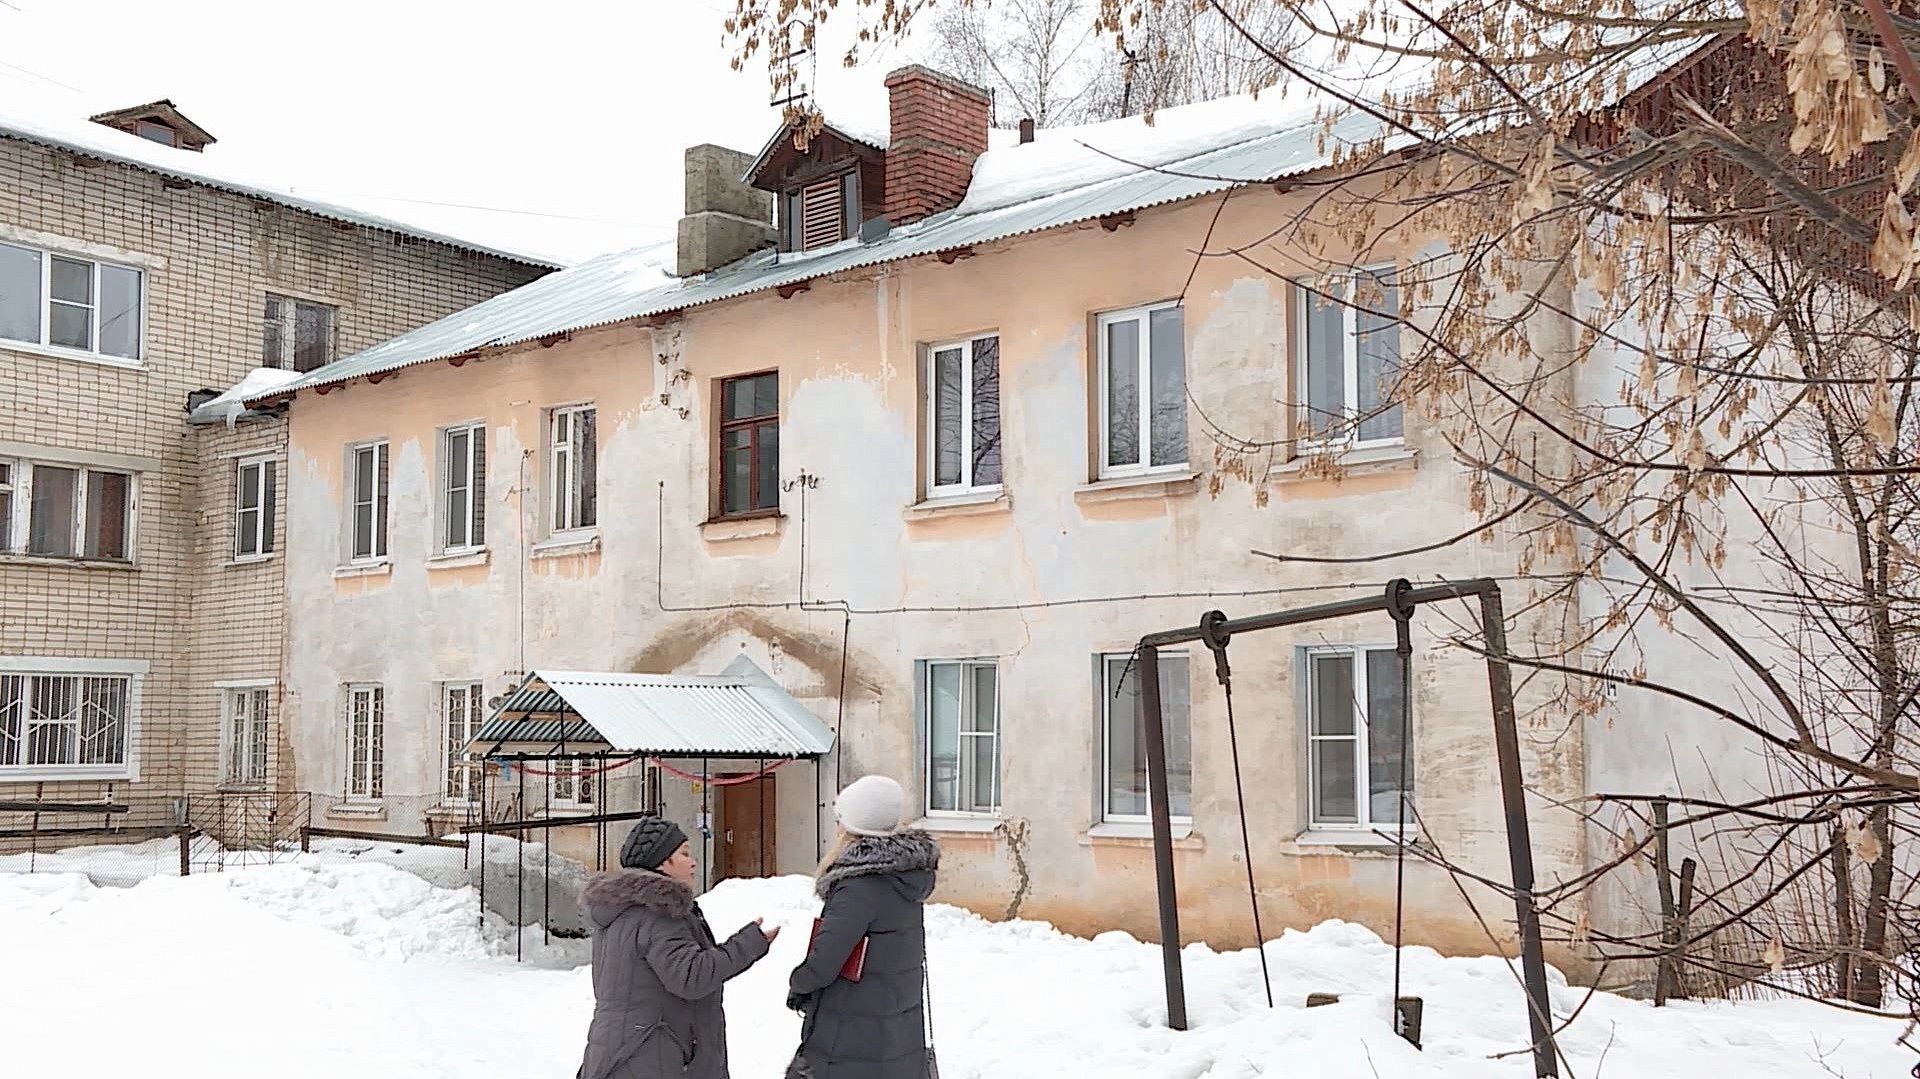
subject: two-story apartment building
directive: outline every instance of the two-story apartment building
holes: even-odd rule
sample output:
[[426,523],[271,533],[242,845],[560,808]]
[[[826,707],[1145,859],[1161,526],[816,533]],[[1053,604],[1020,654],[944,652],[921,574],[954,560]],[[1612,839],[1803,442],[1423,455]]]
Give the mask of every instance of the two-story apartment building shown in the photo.
[[282,370],[282,381],[548,273],[550,263],[449,238],[246,179],[221,166],[210,135],[165,101],[84,119],[0,107],[0,511],[0,802],[125,805],[125,814],[0,813],[0,833],[117,823],[135,831],[172,822],[185,795],[287,786],[277,718],[282,661],[286,475],[285,421],[252,412],[239,424],[191,410],[259,368]]
[[[551,276],[251,398],[289,411],[289,730],[302,788],[334,793],[330,813],[373,829],[412,832],[469,811],[486,708],[534,671],[611,701],[631,688],[630,712],[535,726],[519,748],[662,757],[669,810],[711,828],[700,855],[716,876],[753,864],[731,849],[741,828],[772,836],[776,870],[806,872],[819,855],[834,785],[872,771],[900,778],[945,846],[938,899],[1087,932],[1155,930],[1144,755],[1128,658],[1138,637],[1221,607],[1236,614],[1372,593],[1391,578],[1526,580],[1566,568],[1520,561],[1497,535],[1356,567],[1336,561],[1476,531],[1467,474],[1423,417],[1379,396],[1426,308],[1398,288],[1398,268],[1442,253],[1433,237],[1388,235],[1362,253],[1328,234],[1311,253],[1271,242],[1328,183],[1381,184],[1382,176],[1339,178],[1336,143],[1372,134],[1363,116],[1323,133],[1309,105],[1278,103],[1254,120],[1245,101],[1018,141],[988,131],[985,95],[939,74],[911,67],[888,77],[892,128],[885,139],[827,126],[809,141],[778,131],[756,157],[708,146],[690,149],[678,283],[636,288],[640,260],[615,254]],[[1237,735],[1258,891],[1269,929],[1343,917],[1384,930],[1393,925],[1400,800],[1418,807],[1418,837],[1468,874],[1406,862],[1407,939],[1454,951],[1487,947],[1480,910],[1498,909],[1508,861],[1482,663],[1446,642],[1452,620],[1423,617],[1415,627],[1409,739],[1395,723],[1403,698],[1388,620],[1331,622],[1234,641]],[[1227,706],[1207,653],[1162,657],[1183,925],[1215,945],[1251,941]],[[662,714],[642,691],[744,668],[743,657],[833,733],[821,770],[667,752],[699,741],[616,732],[699,727],[700,709]],[[1606,728],[1549,714],[1543,685],[1522,682],[1522,758],[1535,806],[1568,806],[1596,788],[1586,749]],[[1603,843],[1575,812],[1539,812],[1532,825],[1540,879],[1578,877]],[[514,774],[502,791],[558,818],[587,804],[595,762]],[[1538,604],[1515,616],[1510,639],[1553,639],[1577,613]],[[1546,350],[1569,333],[1550,310],[1525,321]],[[640,787],[625,771],[593,791],[629,809]],[[1267,545],[1326,560],[1279,563],[1249,553]],[[1269,447],[1255,473],[1223,441]]]
[[[1329,167],[1309,114],[1251,133],[1233,123],[1166,174],[1096,160],[1066,138],[990,147],[984,94],[913,67],[888,78],[893,128],[885,141],[828,128],[803,149],[780,131],[756,158],[703,146],[691,151],[679,283],[635,292],[627,256],[603,256],[346,359],[256,401],[288,406],[289,734],[302,788],[329,793],[331,813],[381,831],[417,832],[472,798],[463,752],[492,700],[530,670],[715,676],[744,655],[838,735],[823,773],[843,781],[868,771],[900,777],[946,845],[940,896],[997,916],[1013,911],[1079,931],[1153,928],[1145,769],[1127,656],[1138,636],[1223,605],[1243,611],[1357,594],[1403,572],[1429,579],[1514,572],[1498,544],[1353,572],[1252,560],[1257,540],[1283,533],[1291,549],[1332,554],[1381,548],[1419,529],[1469,525],[1464,478],[1416,419],[1369,399],[1394,361],[1396,327],[1313,301],[1283,279],[1194,250],[1258,242],[1308,197],[1206,177],[1302,175]],[[1365,715],[1397,708],[1389,624],[1342,623],[1235,645],[1241,748],[1268,917],[1295,926],[1334,916],[1390,924],[1394,865],[1380,831],[1396,826],[1402,742]],[[1220,943],[1249,937],[1222,697],[1206,655],[1164,658],[1180,868],[1195,933]],[[1495,876],[1505,857],[1479,664],[1423,625],[1414,662],[1412,779],[1425,825],[1452,856]],[[764,799],[779,871],[805,871],[817,857],[834,780],[786,767],[764,785],[665,784],[674,812],[712,815],[714,871],[726,870],[730,799]],[[1338,481],[1283,455],[1253,485],[1220,486],[1210,430],[1289,443],[1311,423],[1348,437]],[[1414,938],[1447,948],[1484,947],[1482,930],[1438,869],[1411,864]],[[1529,778],[1551,796],[1581,789],[1579,752],[1545,740],[1529,748]],[[1562,819],[1534,832],[1546,875],[1576,873],[1584,857],[1581,831]],[[1391,259],[1379,258],[1331,287],[1394,287]],[[583,801],[564,772],[535,782],[551,811]],[[666,761],[686,775],[757,774],[754,762]],[[1299,388],[1316,412],[1282,408]]]

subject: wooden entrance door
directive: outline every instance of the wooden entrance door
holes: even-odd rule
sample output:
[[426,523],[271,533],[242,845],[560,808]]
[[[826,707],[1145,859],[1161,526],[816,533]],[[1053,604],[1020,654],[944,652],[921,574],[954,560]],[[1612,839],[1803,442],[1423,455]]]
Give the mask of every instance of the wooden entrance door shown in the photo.
[[773,876],[776,871],[776,842],[775,779],[771,774],[751,781],[715,787],[721,801],[718,862],[720,879]]

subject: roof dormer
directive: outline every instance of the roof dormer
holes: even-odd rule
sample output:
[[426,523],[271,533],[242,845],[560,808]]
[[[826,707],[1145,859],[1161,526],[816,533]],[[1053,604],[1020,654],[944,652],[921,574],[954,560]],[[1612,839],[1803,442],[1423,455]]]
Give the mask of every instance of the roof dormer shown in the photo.
[[775,195],[779,249],[785,252],[803,252],[829,247],[856,236],[864,222],[885,214],[886,170],[884,147],[827,123],[809,137],[799,126],[789,126],[776,133],[747,171],[746,183]]
[[151,103],[103,113],[90,117],[90,121],[127,132],[162,145],[200,152],[217,140],[208,132],[182,114],[170,100],[163,99]]

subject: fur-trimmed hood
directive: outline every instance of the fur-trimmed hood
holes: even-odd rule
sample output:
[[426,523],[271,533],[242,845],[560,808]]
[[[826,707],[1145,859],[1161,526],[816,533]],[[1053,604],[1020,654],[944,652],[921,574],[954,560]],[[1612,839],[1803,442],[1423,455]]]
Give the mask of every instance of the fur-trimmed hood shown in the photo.
[[693,909],[693,894],[688,887],[660,873],[647,870],[625,870],[594,875],[582,893],[582,902],[595,923],[604,928],[628,908],[637,906],[652,910],[674,919],[685,919]]
[[902,894],[916,902],[925,900],[932,892],[939,859],[939,847],[934,837],[924,831],[911,830],[888,836],[849,836],[842,850],[816,881],[816,894],[823,898],[832,887],[847,880],[868,876],[892,876]]

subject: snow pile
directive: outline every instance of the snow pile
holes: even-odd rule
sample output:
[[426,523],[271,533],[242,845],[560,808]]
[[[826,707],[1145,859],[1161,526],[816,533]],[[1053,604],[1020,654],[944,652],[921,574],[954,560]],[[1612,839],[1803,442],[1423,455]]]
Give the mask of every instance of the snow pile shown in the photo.
[[[0,876],[0,946],[10,977],[0,981],[0,1009],[9,1029],[35,1033],[9,1042],[9,1073],[193,1075],[196,1079],[254,1076],[379,1079],[561,1079],[574,1073],[593,1000],[588,971],[513,964],[511,930],[495,919],[481,926],[473,891],[438,889],[390,865],[314,855],[289,864],[214,875],[154,879],[130,889],[96,889],[78,875]],[[950,907],[929,910],[935,1027],[947,1079],[1138,1075],[1144,1079],[1242,1079],[1305,1074],[1336,1079],[1519,1079],[1529,1074],[1521,997],[1507,963],[1499,958],[1446,959],[1421,948],[1406,953],[1406,990],[1426,999],[1426,1051],[1415,1051],[1390,1033],[1385,1015],[1392,950],[1365,929],[1335,921],[1269,944],[1278,1007],[1265,1009],[1256,954],[1186,950],[1192,1032],[1165,1030],[1157,949],[1117,933],[1080,941],[1037,923],[992,924]],[[1553,1005],[1559,1019],[1586,1003],[1561,1038],[1571,1075],[1679,1079],[1707,1070],[1748,1079],[1905,1077],[1913,1056],[1894,1045],[1900,1026],[1804,1003],[1678,1004],[1664,1009],[1555,984]],[[721,935],[760,915],[784,929],[770,957],[727,989],[733,1075],[779,1075],[793,1049],[799,1021],[782,1006],[787,972],[803,953],[814,906],[804,878],[726,883],[701,902]],[[573,943],[536,953],[546,966],[578,962],[584,949]],[[1339,1004],[1307,1011],[1304,996],[1316,990],[1342,994]]]
[[247,402],[271,393],[302,377],[301,373],[284,369],[268,368],[255,368],[234,385],[216,397],[195,408],[188,418],[191,423],[224,423],[230,430],[241,415],[247,410]]
[[155,876],[178,875],[180,846],[176,838],[169,837],[133,843],[92,845],[53,851],[23,852],[0,856],[0,874],[71,874],[99,887],[128,887]]
[[1290,130],[1309,131],[1325,98],[1277,89],[1256,95],[1247,94],[1164,110],[1155,115],[1150,125],[1142,115],[1072,127],[1040,129],[1032,143],[993,148],[976,160],[967,194],[957,210],[961,214],[978,213],[1137,173],[1144,167],[1159,167],[1255,138]]

